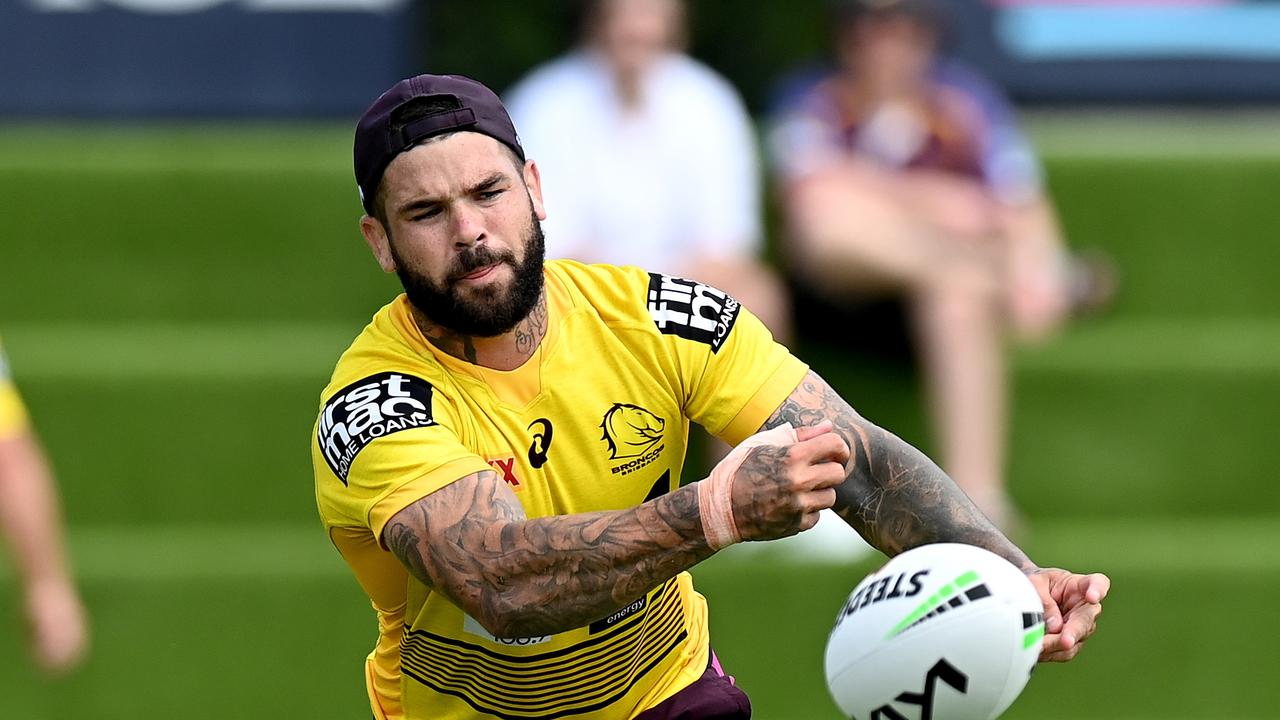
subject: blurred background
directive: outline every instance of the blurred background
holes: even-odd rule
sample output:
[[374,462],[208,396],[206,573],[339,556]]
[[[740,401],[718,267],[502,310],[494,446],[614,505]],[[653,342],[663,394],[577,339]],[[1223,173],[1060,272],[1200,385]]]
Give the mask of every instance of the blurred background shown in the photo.
[[[400,77],[424,71],[468,74],[502,90],[578,41],[578,10],[572,2],[467,0],[0,0],[0,339],[60,486],[69,550],[94,633],[88,660],[65,678],[46,678],[28,660],[17,574],[0,566],[0,718],[141,718],[368,717],[360,667],[377,634],[369,604],[327,541],[316,517],[307,447],[318,398],[340,351],[399,286],[377,270],[360,238],[350,155],[353,122],[374,97]],[[1099,250],[1117,283],[1104,307],[1037,344],[1010,344],[1009,495],[1020,511],[1019,537],[1039,563],[1109,572],[1115,585],[1100,632],[1077,663],[1040,668],[1008,718],[1272,718],[1280,704],[1271,627],[1250,625],[1280,590],[1280,449],[1273,437],[1280,422],[1280,250],[1280,2],[996,0],[947,4],[943,48],[1006,90],[1035,151],[1069,246]],[[715,648],[765,719],[836,718],[822,675],[822,649],[836,611],[859,578],[883,560],[812,559],[769,552],[715,557],[694,572],[711,605]],[[829,56],[832,30],[827,2],[690,1],[688,53],[724,76],[743,98],[762,147],[786,77]],[[800,304],[792,346],[867,416],[924,448],[936,449],[918,365],[897,328],[868,333],[855,321]],[[787,224],[775,174],[765,171],[763,254],[793,294],[806,290],[787,265]]]

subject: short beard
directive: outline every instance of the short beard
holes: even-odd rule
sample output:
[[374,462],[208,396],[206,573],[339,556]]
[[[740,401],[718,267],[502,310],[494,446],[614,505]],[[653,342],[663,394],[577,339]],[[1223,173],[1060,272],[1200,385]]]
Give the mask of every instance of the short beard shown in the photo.
[[[446,275],[443,287],[438,286],[430,279],[409,268],[396,251],[394,242],[389,239],[389,246],[405,293],[412,305],[432,322],[460,335],[475,337],[496,337],[509,332],[531,312],[541,297],[544,285],[543,268],[545,251],[544,234],[539,220],[530,207],[530,224],[524,235],[524,259],[518,263],[512,251],[496,252],[486,245],[472,246],[459,254]],[[465,275],[495,262],[510,265],[514,272],[513,280],[507,287],[484,287],[471,297],[463,297],[458,291],[458,283]]]

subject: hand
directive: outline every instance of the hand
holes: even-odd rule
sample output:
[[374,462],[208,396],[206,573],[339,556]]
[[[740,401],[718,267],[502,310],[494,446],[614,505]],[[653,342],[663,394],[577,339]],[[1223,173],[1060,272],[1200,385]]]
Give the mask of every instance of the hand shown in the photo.
[[1078,654],[1083,644],[1095,631],[1098,617],[1102,611],[1102,602],[1111,587],[1108,576],[1098,573],[1084,575],[1074,574],[1062,569],[1048,568],[1027,573],[1041,597],[1045,610],[1045,631],[1040,658],[1040,662],[1066,662]]
[[1016,282],[1011,286],[1008,301],[1010,317],[1015,330],[1023,339],[1035,341],[1043,339],[1059,328],[1066,319],[1069,308],[1068,296],[1061,282],[1045,280],[1039,282],[1028,281],[1021,283]]
[[845,465],[850,455],[849,446],[834,431],[829,420],[814,426],[796,428],[794,443],[785,445],[770,444],[750,448],[733,473],[732,494],[731,498],[736,527],[743,540],[765,540],[789,536],[815,526],[821,510],[832,507],[836,500],[835,487],[846,479]]
[[29,628],[32,654],[38,665],[48,674],[59,675],[68,672],[78,665],[86,653],[88,644],[88,631],[85,613],[74,587],[68,580],[50,580],[34,584],[26,594],[26,613]]

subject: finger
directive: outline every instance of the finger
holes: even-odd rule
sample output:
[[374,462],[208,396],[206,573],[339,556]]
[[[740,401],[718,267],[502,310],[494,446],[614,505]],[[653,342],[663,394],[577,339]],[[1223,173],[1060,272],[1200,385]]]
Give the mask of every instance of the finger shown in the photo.
[[797,442],[802,442],[811,438],[832,432],[833,428],[833,423],[829,420],[824,420],[813,426],[801,426],[795,429]]
[[1046,633],[1043,637],[1041,649],[1042,656],[1060,652],[1068,650],[1079,644],[1077,640],[1074,636],[1064,636],[1064,633]]
[[1068,647],[1076,642],[1083,641],[1093,634],[1096,628],[1097,619],[1102,611],[1102,606],[1098,604],[1084,604],[1075,607],[1066,614],[1061,632],[1064,646]]
[[1041,655],[1044,656],[1070,651],[1082,645],[1084,641],[1074,636],[1064,633],[1047,633],[1043,636],[1041,650]]
[[800,532],[802,532],[812,528],[818,523],[820,516],[820,512],[817,511],[813,512],[805,513],[802,517],[800,524]]
[[804,493],[799,499],[802,507],[807,513],[812,512],[818,512],[824,509],[830,508],[834,505],[836,498],[836,494],[834,490],[828,489],[823,489]]
[[1053,597],[1052,592],[1053,578],[1048,572],[1038,572],[1027,575],[1040,596],[1044,610],[1045,632],[1055,634],[1061,631],[1062,623],[1062,615],[1057,602]]
[[1068,609],[1077,605],[1088,603],[1098,603],[1105,597],[1110,588],[1110,581],[1108,577],[1100,573],[1095,573],[1086,575],[1069,573],[1063,570],[1055,570],[1054,594],[1062,606]]
[[1068,597],[1076,600],[1075,604],[1081,602],[1097,604],[1105,598],[1110,588],[1110,580],[1106,575],[1099,573],[1094,574],[1073,576]]
[[[1066,662],[1076,657],[1081,651],[1083,647],[1083,643],[1078,642],[1068,649],[1058,649],[1050,651],[1046,650],[1042,652],[1039,658],[1039,662]],[[1048,640],[1048,635],[1045,639]]]
[[1056,603],[1050,599],[1045,602],[1044,622],[1047,633],[1058,633],[1062,631],[1063,621],[1062,615]]
[[791,448],[791,456],[807,463],[814,464],[825,462],[835,462],[843,465],[849,458],[849,447],[841,437],[834,433],[826,433],[798,443]]
[[794,485],[800,489],[816,489],[834,487],[844,482],[847,477],[847,469],[844,463],[835,458],[823,458],[807,459],[803,454],[799,457],[790,457],[794,463],[789,469]]

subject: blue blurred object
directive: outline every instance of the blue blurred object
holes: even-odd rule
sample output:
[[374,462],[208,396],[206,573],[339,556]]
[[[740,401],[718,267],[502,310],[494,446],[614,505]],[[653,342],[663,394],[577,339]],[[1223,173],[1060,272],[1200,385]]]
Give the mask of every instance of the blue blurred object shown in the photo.
[[399,78],[406,69],[414,32],[407,0],[5,0],[0,6],[0,116],[138,117],[354,115],[363,110],[372,94]]

